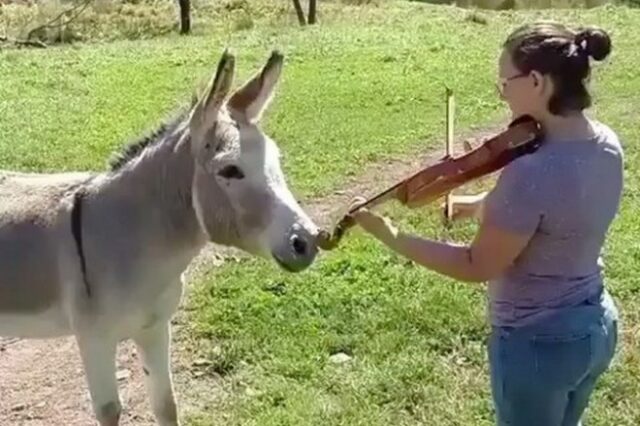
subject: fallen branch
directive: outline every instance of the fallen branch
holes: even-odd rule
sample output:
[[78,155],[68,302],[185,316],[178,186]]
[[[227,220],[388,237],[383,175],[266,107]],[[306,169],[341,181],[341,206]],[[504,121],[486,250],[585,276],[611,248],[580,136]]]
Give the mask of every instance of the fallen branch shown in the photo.
[[[57,27],[61,28],[68,25],[78,17],[88,6],[92,0],[85,0],[84,2],[76,4],[76,5],[62,12],[58,15],[49,21],[44,24],[34,28],[30,30],[26,37],[26,41],[30,41],[34,34],[44,29]],[[64,23],[54,24],[58,21],[64,16],[77,10],[77,12]]]
[[10,38],[5,36],[0,36],[0,42],[7,42],[12,43],[18,46],[25,46],[41,48],[47,48],[48,46],[43,42],[39,40],[26,40]]

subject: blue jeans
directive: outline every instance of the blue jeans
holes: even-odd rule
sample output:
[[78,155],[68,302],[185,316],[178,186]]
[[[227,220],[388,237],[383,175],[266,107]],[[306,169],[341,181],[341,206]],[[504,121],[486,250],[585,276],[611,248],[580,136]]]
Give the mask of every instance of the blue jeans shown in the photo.
[[494,327],[489,340],[489,355],[492,391],[498,426],[580,426],[582,417],[598,378],[607,370],[614,355],[617,343],[618,313],[613,301],[606,291],[578,306],[565,309],[551,317],[533,325],[515,328],[505,327]]

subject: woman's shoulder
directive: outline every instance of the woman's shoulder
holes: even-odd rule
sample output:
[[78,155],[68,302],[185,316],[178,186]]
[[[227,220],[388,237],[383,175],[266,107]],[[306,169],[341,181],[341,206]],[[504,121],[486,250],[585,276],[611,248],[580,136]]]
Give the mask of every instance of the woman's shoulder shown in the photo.
[[511,188],[512,192],[528,193],[530,189],[534,189],[540,185],[542,180],[541,178],[544,173],[544,161],[541,161],[540,156],[535,153],[530,153],[517,158],[508,163],[501,171],[497,183],[497,187]]
[[525,178],[529,177],[533,174],[539,173],[541,168],[544,164],[542,152],[537,151],[536,152],[525,154],[513,160],[504,167],[503,173],[510,178],[516,179],[517,178]]
[[613,128],[606,124],[600,121],[592,120],[592,122],[596,130],[597,134],[596,138],[599,145],[609,152],[616,154],[622,157],[624,153],[623,147],[620,139],[617,133]]
[[500,173],[502,180],[510,182],[535,180],[539,187],[545,181],[557,177],[558,173],[562,174],[566,168],[567,162],[574,162],[578,159],[593,158],[594,149],[609,157],[618,157],[618,161],[623,160],[623,147],[617,133],[608,125],[599,121],[592,121],[596,132],[592,140],[581,142],[543,143],[540,148],[533,152],[521,156],[508,163]]

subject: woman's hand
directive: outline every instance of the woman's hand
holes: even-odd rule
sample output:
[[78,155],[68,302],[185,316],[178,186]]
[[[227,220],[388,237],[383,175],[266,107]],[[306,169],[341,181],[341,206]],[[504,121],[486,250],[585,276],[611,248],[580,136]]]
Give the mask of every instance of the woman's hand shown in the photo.
[[[360,208],[350,215],[354,221],[366,231],[368,232],[378,239],[384,242],[389,242],[397,236],[397,230],[388,218],[384,217],[372,212],[365,208]],[[359,205],[364,203],[365,200],[358,196],[351,204],[351,208],[355,208]]]
[[[470,195],[452,195],[451,212],[451,219],[455,221],[474,218],[479,219],[482,214],[482,210],[484,199],[486,198],[487,192],[482,192],[482,193]],[[441,205],[441,207],[446,208],[446,202]]]

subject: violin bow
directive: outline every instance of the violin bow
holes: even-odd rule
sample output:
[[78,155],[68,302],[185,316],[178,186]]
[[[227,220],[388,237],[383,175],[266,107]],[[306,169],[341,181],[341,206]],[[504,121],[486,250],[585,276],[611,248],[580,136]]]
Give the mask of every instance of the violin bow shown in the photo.
[[[445,148],[446,158],[453,158],[454,121],[454,102],[453,91],[448,87],[446,87],[446,144]],[[453,200],[452,191],[448,191],[446,194],[445,215],[446,220],[451,220],[453,213]]]

